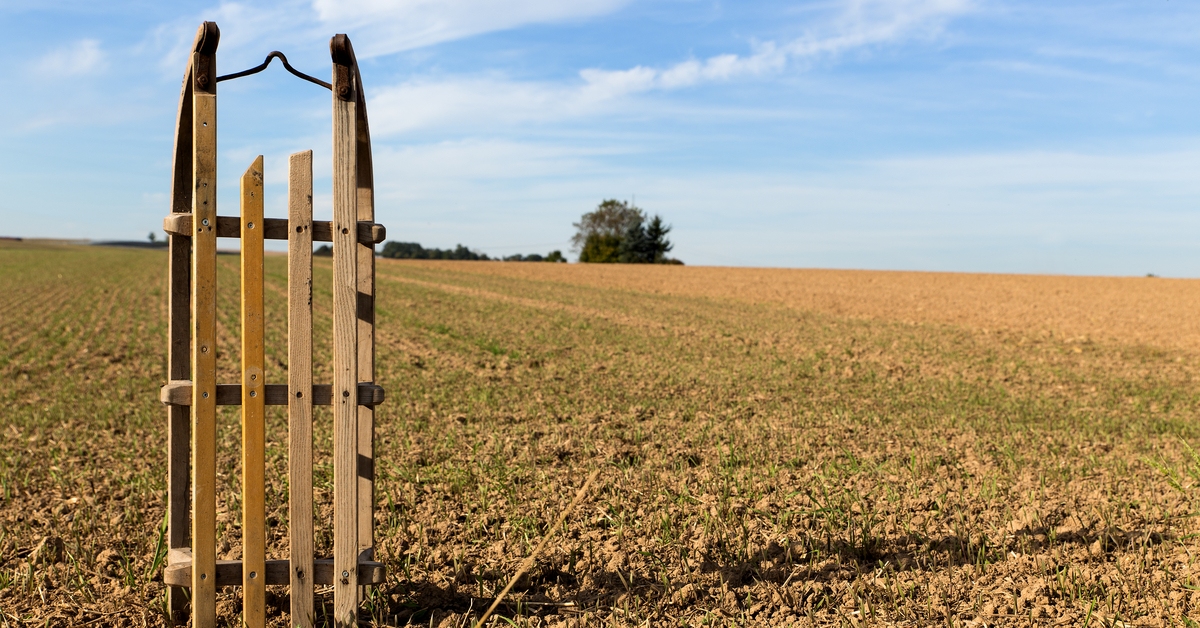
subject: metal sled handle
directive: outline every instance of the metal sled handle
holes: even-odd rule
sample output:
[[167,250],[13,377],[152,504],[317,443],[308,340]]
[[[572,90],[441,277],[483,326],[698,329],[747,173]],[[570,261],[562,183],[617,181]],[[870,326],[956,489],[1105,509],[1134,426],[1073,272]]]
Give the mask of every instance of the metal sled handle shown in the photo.
[[328,89],[332,90],[331,84],[301,72],[292,67],[284,54],[278,51],[272,51],[266,57],[263,63],[255,67],[239,72],[217,77],[217,82],[243,77],[261,72],[266,69],[274,58],[279,58],[287,71],[300,78]]

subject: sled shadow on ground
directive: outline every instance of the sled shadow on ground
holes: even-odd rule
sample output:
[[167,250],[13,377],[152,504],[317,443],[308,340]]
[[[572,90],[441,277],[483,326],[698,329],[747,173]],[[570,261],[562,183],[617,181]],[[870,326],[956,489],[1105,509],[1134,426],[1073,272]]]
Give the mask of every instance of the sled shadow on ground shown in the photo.
[[[611,612],[630,594],[678,604],[699,603],[706,599],[718,607],[729,598],[736,604],[734,589],[765,582],[783,587],[802,581],[818,592],[826,586],[851,580],[864,571],[918,572],[985,563],[990,566],[1007,560],[1011,551],[1035,556],[1058,548],[1100,554],[1136,547],[1149,547],[1171,540],[1170,536],[1154,530],[1124,530],[1114,527],[1062,532],[1050,525],[1026,526],[1011,533],[1002,544],[993,544],[952,534],[930,537],[914,534],[857,544],[837,543],[808,549],[770,544],[749,560],[699,560],[691,573],[673,582],[649,579],[609,570],[590,571],[586,577],[546,565],[523,577],[494,614],[511,619],[537,617],[580,618],[589,611]],[[379,625],[440,625],[449,618],[453,625],[472,626],[493,601],[485,596],[481,582],[488,582],[487,589],[500,588],[506,581],[490,573],[485,576],[467,571],[441,583],[426,581],[398,581],[378,590],[365,608]]]

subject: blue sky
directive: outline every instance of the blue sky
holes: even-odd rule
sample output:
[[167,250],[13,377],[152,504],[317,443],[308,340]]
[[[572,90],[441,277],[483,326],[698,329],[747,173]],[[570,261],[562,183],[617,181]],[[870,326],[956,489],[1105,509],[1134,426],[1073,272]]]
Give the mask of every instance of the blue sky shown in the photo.
[[[496,255],[568,249],[573,222],[604,198],[630,199],[674,225],[675,254],[690,264],[1200,277],[1200,5],[1177,1],[834,0],[805,2],[722,2],[682,0],[315,0],[250,3],[0,1],[0,114],[0,236],[144,239],[166,213],[172,131],[185,55],[200,20],[215,20],[223,30],[217,68],[222,75],[256,65],[275,48],[305,72],[328,77],[328,37],[343,31],[355,42],[367,91],[376,162],[377,214],[392,238],[446,248],[459,243]],[[277,64],[264,74],[221,84],[219,94],[220,214],[236,215],[237,180],[257,153],[266,155],[268,214],[284,216],[286,155],[309,147],[316,152],[317,216],[329,214],[330,97],[327,91],[289,77]]]

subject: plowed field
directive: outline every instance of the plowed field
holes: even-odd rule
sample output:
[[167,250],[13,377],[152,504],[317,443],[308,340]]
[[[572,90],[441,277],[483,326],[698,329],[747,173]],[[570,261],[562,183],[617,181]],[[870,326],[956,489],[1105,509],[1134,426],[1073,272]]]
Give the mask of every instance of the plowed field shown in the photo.
[[[1197,508],[1200,504],[1200,342],[1200,281],[1183,280],[379,260],[379,380],[389,397],[378,410],[376,535],[389,580],[364,603],[362,618],[373,625],[467,626],[507,581],[594,469],[600,478],[489,625],[1082,625],[1191,626],[1200,615]],[[162,575],[165,492],[165,412],[157,397],[165,378],[165,254],[160,251],[0,242],[0,626],[137,626],[165,624]],[[239,417],[231,407],[219,416],[220,558],[239,557]],[[278,407],[268,417],[268,525],[277,556],[286,555],[286,418]],[[285,257],[267,257],[268,381],[285,381]],[[237,255],[219,256],[220,379],[233,382],[237,347]],[[316,413],[318,553],[331,550],[330,415]],[[317,364],[328,365],[330,262],[318,258],[316,272]],[[238,626],[236,589],[219,598],[223,625]],[[286,588],[268,594],[276,626],[286,626]]]

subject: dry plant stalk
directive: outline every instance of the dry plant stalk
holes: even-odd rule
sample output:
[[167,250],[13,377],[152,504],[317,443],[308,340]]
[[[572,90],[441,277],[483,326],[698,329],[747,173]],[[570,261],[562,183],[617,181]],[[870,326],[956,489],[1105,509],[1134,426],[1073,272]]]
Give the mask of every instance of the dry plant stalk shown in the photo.
[[597,469],[590,474],[587,480],[579,490],[573,500],[561,514],[553,526],[546,534],[532,552],[523,562],[502,591],[494,600],[491,605],[476,623],[474,628],[480,628],[502,601],[521,576],[530,568],[549,540],[553,538],[566,519],[582,500],[601,470]]

